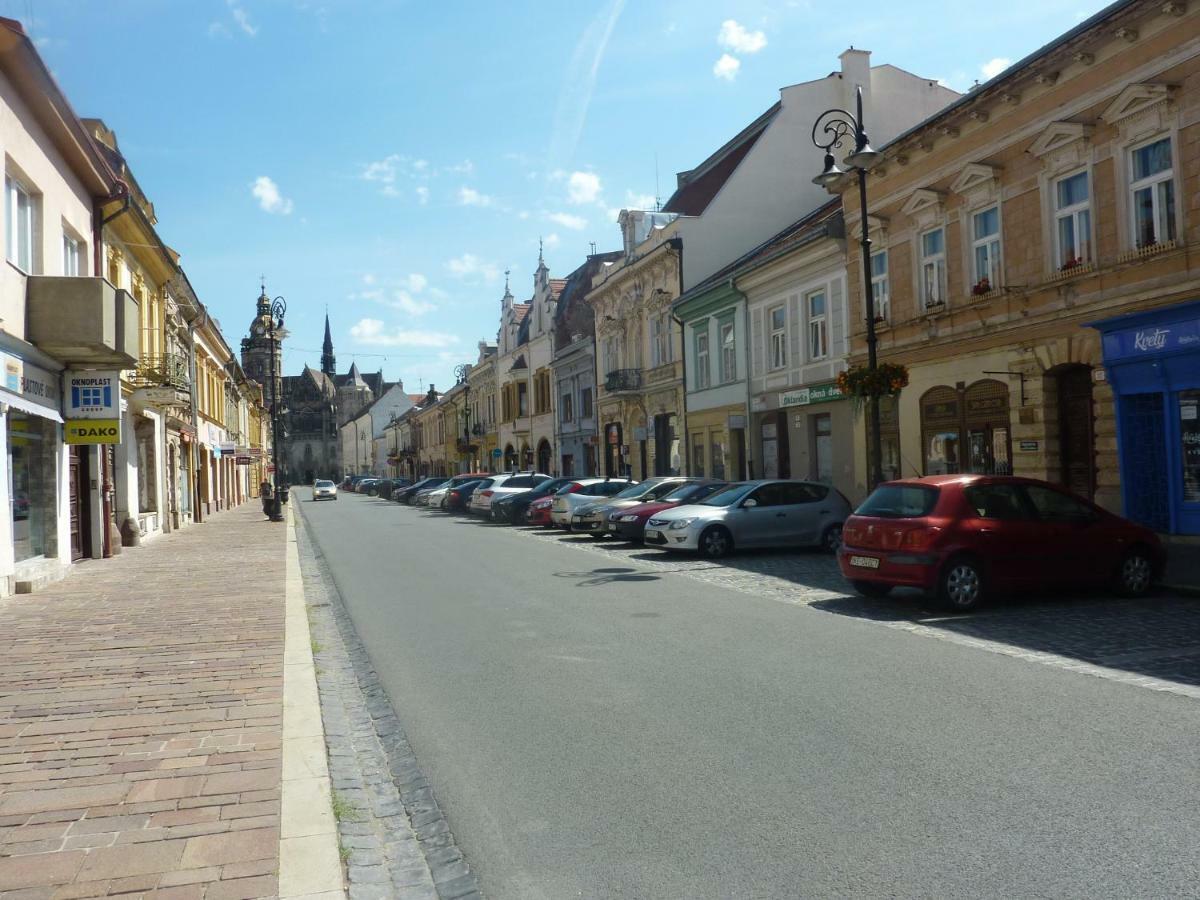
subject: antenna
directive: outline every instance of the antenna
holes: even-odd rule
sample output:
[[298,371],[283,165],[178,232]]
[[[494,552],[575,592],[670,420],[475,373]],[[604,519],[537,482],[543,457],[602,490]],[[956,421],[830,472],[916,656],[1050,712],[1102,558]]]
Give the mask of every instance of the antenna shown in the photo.
[[655,163],[655,211],[660,211],[662,207],[659,172],[658,152],[656,150],[654,155]]
[[597,245],[595,241],[589,242],[590,248],[590,255],[596,255],[597,249]]

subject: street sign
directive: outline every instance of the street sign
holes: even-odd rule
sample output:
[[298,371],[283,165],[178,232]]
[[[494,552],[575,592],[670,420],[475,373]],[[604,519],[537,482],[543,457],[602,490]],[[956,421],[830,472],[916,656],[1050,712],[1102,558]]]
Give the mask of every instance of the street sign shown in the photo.
[[494,448],[491,452],[491,456],[494,458],[499,458],[503,455],[501,450],[498,448]]
[[120,444],[120,419],[107,420],[101,419],[84,419],[82,420],[67,420],[65,424],[65,443],[69,445],[87,445]]

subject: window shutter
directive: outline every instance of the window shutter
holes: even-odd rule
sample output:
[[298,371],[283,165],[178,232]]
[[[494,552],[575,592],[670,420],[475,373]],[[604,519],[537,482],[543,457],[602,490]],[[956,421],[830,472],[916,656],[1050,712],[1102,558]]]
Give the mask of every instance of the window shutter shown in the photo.
[[835,359],[847,354],[845,326],[846,322],[846,313],[843,295],[845,286],[841,279],[836,279],[830,284],[827,317],[829,332],[829,355]]
[[792,295],[789,299],[787,305],[791,311],[789,317],[790,334],[789,339],[789,368],[797,368],[808,358],[804,343],[807,339],[807,312],[804,308],[805,298],[801,295]]
[[752,310],[751,315],[751,339],[752,361],[752,373],[754,377],[762,377],[764,370],[764,344],[766,337],[764,330],[764,311],[761,306]]

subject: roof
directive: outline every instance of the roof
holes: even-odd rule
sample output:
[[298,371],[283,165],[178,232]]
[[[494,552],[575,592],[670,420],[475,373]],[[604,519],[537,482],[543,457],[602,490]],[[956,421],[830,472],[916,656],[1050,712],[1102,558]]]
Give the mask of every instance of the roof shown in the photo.
[[422,393],[423,394],[408,394],[407,397],[415,406],[418,406],[424,402],[427,395]]
[[882,150],[894,147],[926,129],[935,122],[965,107],[1003,83],[1007,82],[1029,66],[1110,18],[1137,4],[1140,0],[1118,0],[1061,35],[1006,68],[999,74],[974,88],[937,112],[902,133],[878,149]]
[[761,136],[781,108],[781,103],[777,101],[763,114],[694,169],[677,174],[678,185],[676,190],[661,210],[688,216],[697,216],[702,214]]
[[834,222],[841,216],[842,210],[840,196],[816,209],[717,271],[684,293],[674,304],[679,305],[705,293],[717,285],[737,276],[756,269],[782,254],[833,232]]
[[568,279],[559,278],[557,279],[553,278],[548,281],[551,294],[553,298],[557,299],[560,295],[568,283]]
[[528,315],[531,305],[530,303],[519,303],[513,305],[514,321],[519,324],[523,322]]

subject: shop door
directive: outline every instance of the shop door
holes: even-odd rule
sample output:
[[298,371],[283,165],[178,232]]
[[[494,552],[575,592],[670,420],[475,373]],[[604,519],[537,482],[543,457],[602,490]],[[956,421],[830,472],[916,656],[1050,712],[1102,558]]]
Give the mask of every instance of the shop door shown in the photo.
[[1127,518],[1158,531],[1166,531],[1169,527],[1169,507],[1163,394],[1127,394],[1120,397],[1121,465],[1122,489]]
[[790,451],[788,418],[786,410],[779,410],[776,414],[776,420],[778,439],[777,451],[778,455],[777,469],[779,479],[791,479],[790,462]]
[[1094,493],[1095,476],[1094,425],[1091,368],[1086,366],[1073,366],[1058,375],[1059,436],[1060,444],[1060,483],[1075,494],[1091,499]]
[[72,445],[69,449],[69,489],[71,558],[73,562],[90,555],[91,551],[89,504],[88,471],[86,449]]

